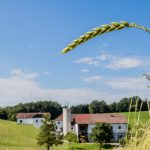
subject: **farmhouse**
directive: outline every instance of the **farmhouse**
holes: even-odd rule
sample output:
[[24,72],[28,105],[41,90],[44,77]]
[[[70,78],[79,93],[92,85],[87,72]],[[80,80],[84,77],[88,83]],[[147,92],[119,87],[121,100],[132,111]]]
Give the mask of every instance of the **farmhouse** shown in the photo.
[[113,131],[114,140],[113,138],[112,141],[117,142],[118,140],[126,135],[128,125],[127,124],[127,120],[125,116],[121,114],[83,114],[71,114],[71,112],[69,108],[63,108],[63,113],[54,120],[56,124],[58,129],[56,130],[61,131],[63,131],[64,136],[65,135],[69,132],[71,132],[71,131],[75,133],[80,140],[81,135],[82,136],[84,136],[87,140],[87,141],[91,142],[90,137],[91,131],[92,133],[92,129],[96,124],[97,123],[110,123]]
[[43,119],[44,121],[44,115],[50,115],[50,113],[18,113],[16,117],[17,119],[17,123],[20,124],[31,124],[35,126],[36,127],[40,127],[42,124]]

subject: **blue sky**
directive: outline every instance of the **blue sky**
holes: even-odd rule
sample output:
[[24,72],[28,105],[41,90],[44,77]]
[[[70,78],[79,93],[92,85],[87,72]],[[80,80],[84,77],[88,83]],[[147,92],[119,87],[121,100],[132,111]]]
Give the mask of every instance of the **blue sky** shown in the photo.
[[73,40],[92,28],[115,21],[119,21],[123,20],[136,23],[150,28],[150,8],[149,10],[150,2],[147,0],[140,1],[140,0],[113,1],[109,1],[93,0],[95,1],[87,0],[62,0],[21,0],[0,1],[0,87],[0,106],[13,105],[22,102],[22,103],[39,100],[52,100],[57,101],[64,105],[68,103],[71,104],[88,103],[93,100],[97,99],[104,100],[108,103],[119,100],[124,97],[138,95],[144,98],[150,96],[150,91],[145,87],[150,83],[142,77],[142,73],[150,73],[150,53],[149,49],[150,45],[150,34],[137,29],[125,29],[121,31],[116,31],[93,39],[83,44],[75,49],[71,52],[64,55],[60,55],[60,51]]

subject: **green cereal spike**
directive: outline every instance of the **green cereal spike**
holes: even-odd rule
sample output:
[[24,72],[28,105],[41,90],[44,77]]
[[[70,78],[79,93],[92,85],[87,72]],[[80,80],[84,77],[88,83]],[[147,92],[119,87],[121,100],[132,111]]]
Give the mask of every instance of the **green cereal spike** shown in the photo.
[[66,53],[75,48],[79,45],[99,35],[101,35],[105,33],[111,32],[117,30],[121,30],[125,28],[137,28],[145,31],[149,33],[150,33],[150,30],[147,28],[143,26],[138,25],[134,23],[130,23],[130,25],[128,22],[124,21],[119,21],[121,22],[112,22],[109,24],[105,24],[99,27],[95,28],[92,30],[87,32],[83,35],[78,38],[72,42],[60,52],[63,54]]

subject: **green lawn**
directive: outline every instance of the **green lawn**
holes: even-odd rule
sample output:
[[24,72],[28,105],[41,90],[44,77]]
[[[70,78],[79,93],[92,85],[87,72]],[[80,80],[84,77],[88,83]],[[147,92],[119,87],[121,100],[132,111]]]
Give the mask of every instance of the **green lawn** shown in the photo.
[[[139,118],[140,122],[144,123],[143,124],[147,122],[149,120],[150,120],[149,112],[147,111],[144,111],[140,112],[140,117]],[[129,119],[129,123],[130,125],[134,125],[137,121],[138,120],[139,112],[131,112],[130,115]],[[128,119],[129,113],[130,112],[124,112],[121,114],[125,114],[127,117]]]

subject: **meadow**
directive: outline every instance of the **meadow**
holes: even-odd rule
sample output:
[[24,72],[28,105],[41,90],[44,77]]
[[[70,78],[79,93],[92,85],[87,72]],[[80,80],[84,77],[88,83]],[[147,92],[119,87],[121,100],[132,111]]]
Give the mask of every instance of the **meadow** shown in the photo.
[[143,124],[147,123],[147,122],[150,118],[149,111],[142,111],[140,112],[131,112],[129,115],[129,112],[125,112],[121,113],[123,114],[128,118],[129,116],[129,125],[133,126],[136,122],[137,123],[138,118],[139,116],[139,121]]

